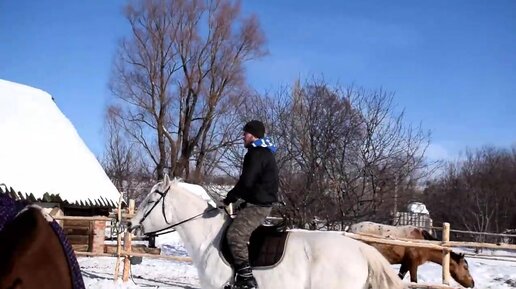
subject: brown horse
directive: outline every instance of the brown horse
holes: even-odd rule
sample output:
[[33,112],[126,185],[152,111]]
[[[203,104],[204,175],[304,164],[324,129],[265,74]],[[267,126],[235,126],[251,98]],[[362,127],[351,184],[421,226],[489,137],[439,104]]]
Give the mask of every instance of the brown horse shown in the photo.
[[[374,247],[392,264],[401,264],[399,274],[400,278],[404,278],[405,275],[409,270],[411,282],[417,282],[417,267],[429,261],[441,265],[443,257],[442,251],[436,249],[409,247],[394,245],[387,245],[375,243],[369,243]],[[412,226],[392,226],[368,222],[361,222],[351,226],[348,232],[376,235],[387,237],[427,240],[437,240],[428,231]],[[474,281],[469,271],[469,266],[463,255],[451,252],[450,265],[450,272],[452,277],[460,284],[465,287],[474,287]]]
[[85,287],[76,258],[69,243],[65,238],[64,233],[58,224],[45,218],[39,208],[28,206],[23,209],[24,204],[20,203],[0,194],[0,289],[12,289],[25,288],[52,289],[56,288],[69,289],[81,289]]

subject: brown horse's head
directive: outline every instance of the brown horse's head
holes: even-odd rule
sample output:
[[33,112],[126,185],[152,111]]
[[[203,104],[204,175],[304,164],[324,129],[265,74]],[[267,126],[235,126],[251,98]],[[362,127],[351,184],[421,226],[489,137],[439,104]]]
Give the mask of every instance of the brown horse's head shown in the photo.
[[450,258],[450,272],[453,278],[464,287],[474,287],[474,280],[470,273],[468,263],[464,256],[462,253],[458,254],[451,251]]

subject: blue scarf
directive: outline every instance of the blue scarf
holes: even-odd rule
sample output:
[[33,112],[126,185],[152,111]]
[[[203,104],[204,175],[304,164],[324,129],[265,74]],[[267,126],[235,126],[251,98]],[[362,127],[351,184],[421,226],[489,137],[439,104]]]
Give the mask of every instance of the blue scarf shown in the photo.
[[251,142],[251,147],[263,147],[267,148],[273,153],[275,153],[277,151],[277,147],[275,146],[274,145],[269,137],[265,137],[263,138],[257,139],[257,140],[252,143]]

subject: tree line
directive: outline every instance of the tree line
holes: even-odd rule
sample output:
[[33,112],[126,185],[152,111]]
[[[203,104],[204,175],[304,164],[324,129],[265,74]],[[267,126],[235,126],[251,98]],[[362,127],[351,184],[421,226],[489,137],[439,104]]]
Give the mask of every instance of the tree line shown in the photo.
[[[113,96],[106,109],[106,148],[102,163],[115,185],[132,198],[138,199],[147,194],[149,187],[166,174],[194,183],[234,185],[240,171],[244,152],[241,139],[243,123],[252,119],[261,119],[279,149],[276,156],[280,170],[280,197],[287,204],[274,212],[282,216],[293,226],[315,228],[316,220],[322,220],[327,228],[339,228],[358,220],[389,221],[393,213],[411,200],[425,200],[437,218],[446,218],[453,223],[470,219],[466,216],[446,215],[446,209],[453,203],[443,182],[451,175],[429,181],[429,176],[435,167],[425,159],[425,151],[430,141],[430,134],[421,127],[408,124],[394,103],[394,93],[379,89],[367,89],[353,86],[343,87],[330,84],[323,79],[304,79],[267,93],[260,93],[253,89],[246,78],[246,67],[253,61],[267,54],[266,39],[256,16],[243,16],[239,2],[226,0],[166,1],[146,0],[127,5],[124,12],[131,29],[130,34],[120,41],[115,57],[110,85]],[[510,226],[509,220],[495,225],[481,226],[477,229],[490,230]],[[467,184],[478,189],[486,185],[480,177],[476,182]],[[435,203],[431,196],[437,195],[448,207]],[[508,220],[510,212],[495,214]],[[499,199],[497,209],[505,201]]]
[[[448,162],[443,170],[442,175],[428,182],[422,198],[432,212],[432,216],[438,224],[451,219],[454,228],[471,231],[503,233],[510,229],[516,228],[516,213],[514,209],[516,205],[516,145],[509,149],[487,146],[482,148],[467,151],[464,160]],[[476,241],[483,241],[488,240],[496,242],[501,241],[493,237],[464,235],[458,237],[472,239]]]

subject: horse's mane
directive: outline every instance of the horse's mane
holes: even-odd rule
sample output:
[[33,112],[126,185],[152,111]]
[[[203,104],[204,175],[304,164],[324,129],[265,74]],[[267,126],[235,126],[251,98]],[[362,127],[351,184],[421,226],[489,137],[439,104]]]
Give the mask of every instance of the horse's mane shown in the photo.
[[456,253],[452,251],[450,251],[450,256],[455,262],[459,263],[461,261],[459,260],[464,260],[466,263],[467,265],[467,261],[464,257],[464,254],[462,253]]
[[170,179],[170,185],[171,189],[173,187],[178,187],[179,183],[183,181],[182,179],[178,177],[174,177],[171,181]]
[[423,229],[422,231],[421,229],[422,233],[422,234],[425,240],[438,241],[440,241],[432,235],[427,231]]
[[[208,205],[212,206],[210,202],[216,202],[216,201],[213,196],[209,193],[207,189],[200,185],[184,182],[182,178],[174,177],[170,182],[169,187],[170,185],[170,190],[174,191],[175,190],[180,190],[187,193],[185,194],[193,198],[205,202],[203,203],[208,203]],[[181,184],[183,184],[189,186],[197,186],[201,187],[204,191],[204,192],[209,198],[209,200],[205,200],[197,191],[193,190],[189,187],[181,186]]]

